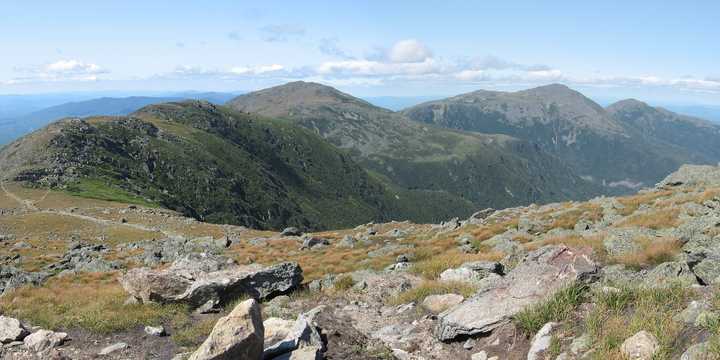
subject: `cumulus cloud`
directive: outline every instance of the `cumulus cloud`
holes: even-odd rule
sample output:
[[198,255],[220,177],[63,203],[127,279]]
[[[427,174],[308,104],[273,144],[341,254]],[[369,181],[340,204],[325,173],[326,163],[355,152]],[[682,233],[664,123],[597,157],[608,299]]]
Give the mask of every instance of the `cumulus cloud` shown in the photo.
[[4,83],[13,84],[37,82],[72,81],[97,81],[99,75],[109,73],[109,71],[96,64],[72,59],[65,59],[42,65],[30,67],[16,68],[15,71],[23,74]]
[[389,60],[395,63],[410,63],[423,62],[432,57],[432,53],[424,44],[417,40],[413,39],[398,41],[390,50],[388,56]]
[[306,31],[304,27],[300,25],[294,24],[279,24],[275,25],[268,25],[261,28],[259,30],[261,34],[261,38],[265,41],[270,42],[285,42],[290,40],[299,38],[305,35]]

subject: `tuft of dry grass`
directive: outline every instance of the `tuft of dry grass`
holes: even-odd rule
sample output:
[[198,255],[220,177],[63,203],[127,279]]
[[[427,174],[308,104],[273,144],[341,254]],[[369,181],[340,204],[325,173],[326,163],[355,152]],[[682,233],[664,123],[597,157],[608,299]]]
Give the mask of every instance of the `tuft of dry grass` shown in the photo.
[[606,258],[607,252],[603,244],[604,234],[596,234],[585,236],[572,234],[574,235],[571,235],[550,237],[543,240],[525,244],[525,248],[528,250],[535,250],[546,245],[564,245],[573,248],[591,247],[596,257],[601,260]]
[[669,209],[661,209],[646,213],[633,215],[624,220],[615,226],[619,227],[643,227],[656,230],[675,227],[678,226],[679,209],[671,208]]
[[673,191],[669,190],[649,192],[632,196],[618,198],[618,201],[625,207],[618,211],[621,215],[626,216],[630,215],[636,211],[641,205],[651,203],[659,199],[673,195]]
[[430,280],[423,282],[417,286],[401,293],[397,296],[389,300],[389,303],[395,305],[404,304],[413,302],[418,303],[422,301],[428,296],[433,295],[450,294],[452,293],[461,295],[465,297],[470,297],[475,293],[476,289],[473,285],[465,282],[451,282]]
[[635,252],[614,257],[610,260],[613,263],[623,264],[632,268],[641,268],[659,264],[670,261],[679,253],[682,247],[682,242],[674,238],[667,238],[653,239],[646,237],[635,240],[640,244],[640,250]]
[[410,269],[411,272],[422,276],[427,279],[432,280],[437,279],[440,274],[447,269],[457,267],[466,262],[486,260],[489,261],[497,261],[503,258],[504,254],[500,252],[492,252],[473,254],[465,254],[453,249],[452,251],[435,255],[431,253],[416,252],[416,261]]
[[177,305],[140,304],[124,305],[127,295],[115,279],[116,274],[107,273],[103,274],[86,274],[74,277],[53,278],[41,287],[26,287],[18,289],[0,298],[0,312],[28,321],[34,325],[49,329],[63,329],[78,328],[101,334],[107,334],[132,328],[141,325],[156,324],[174,317],[187,316],[187,308]]

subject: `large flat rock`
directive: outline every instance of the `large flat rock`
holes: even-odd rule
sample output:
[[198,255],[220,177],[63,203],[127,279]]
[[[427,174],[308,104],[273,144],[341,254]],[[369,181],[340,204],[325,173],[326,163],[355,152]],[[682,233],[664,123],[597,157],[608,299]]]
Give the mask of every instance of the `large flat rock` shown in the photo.
[[576,281],[589,282],[597,278],[600,269],[592,259],[592,252],[591,248],[572,249],[565,246],[547,246],[530,253],[523,258],[520,264],[503,278],[494,280],[473,297],[460,304],[441,313],[435,331],[435,336],[442,341],[449,341],[459,337],[491,332],[497,327],[510,321],[511,317],[526,308],[548,298],[558,290]]

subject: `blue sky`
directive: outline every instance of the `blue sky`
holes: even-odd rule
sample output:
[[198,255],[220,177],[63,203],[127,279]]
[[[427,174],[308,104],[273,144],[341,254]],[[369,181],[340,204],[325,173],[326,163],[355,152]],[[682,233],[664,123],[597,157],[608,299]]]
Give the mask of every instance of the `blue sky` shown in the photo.
[[251,90],[295,80],[312,80],[329,84],[358,95],[447,95],[480,89],[514,90],[555,82],[565,83],[592,96],[603,98],[634,97],[649,101],[720,104],[720,27],[716,26],[720,7],[719,1],[451,1],[262,1],[96,1],[24,1],[6,0],[0,6],[0,94],[122,90],[126,91]]

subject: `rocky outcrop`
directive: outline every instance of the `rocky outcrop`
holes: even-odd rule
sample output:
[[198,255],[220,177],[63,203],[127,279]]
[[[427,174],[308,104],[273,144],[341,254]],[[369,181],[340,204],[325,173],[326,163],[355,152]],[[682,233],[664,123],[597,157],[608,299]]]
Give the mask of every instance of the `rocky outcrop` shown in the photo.
[[445,342],[458,337],[486,333],[509,321],[511,317],[527,307],[546,299],[560,289],[577,281],[584,282],[593,281],[598,275],[598,267],[591,257],[591,249],[572,249],[565,246],[547,246],[528,254],[507,276],[489,285],[474,296],[461,304],[440,314],[435,332],[436,337]]
[[679,186],[683,185],[688,186],[706,185],[707,186],[720,186],[720,167],[716,166],[702,165],[682,165],[679,170],[671,174],[664,179],[657,185],[658,187]]
[[261,360],[263,356],[264,328],[259,304],[253,298],[239,304],[226,316],[219,319],[209,336],[197,350],[187,360],[228,360],[232,359],[255,360]]
[[45,272],[27,272],[11,266],[0,266],[0,294],[25,285],[41,285],[43,282],[51,275]]
[[180,259],[169,268],[164,270],[154,270],[146,268],[137,268],[129,271],[120,277],[120,282],[125,290],[133,297],[142,302],[175,303],[185,303],[195,308],[203,306],[211,308],[226,303],[243,295],[259,299],[263,299],[284,293],[296,288],[302,281],[302,269],[295,263],[282,263],[264,268],[258,265],[244,266],[222,266],[215,260],[190,262]]

